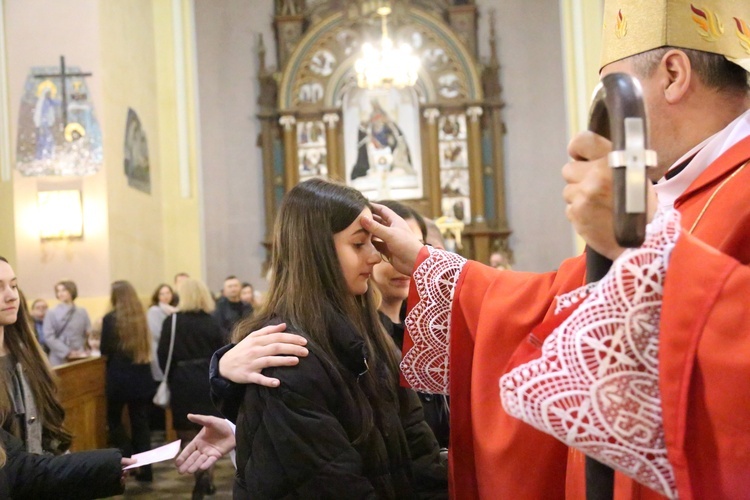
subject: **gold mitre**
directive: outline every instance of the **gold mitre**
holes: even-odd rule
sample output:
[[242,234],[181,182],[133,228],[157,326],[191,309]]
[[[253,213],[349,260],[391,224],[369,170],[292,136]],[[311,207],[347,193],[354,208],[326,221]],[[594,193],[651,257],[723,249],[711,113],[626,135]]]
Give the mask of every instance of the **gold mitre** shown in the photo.
[[750,72],[750,0],[605,0],[604,13],[601,67],[618,60],[650,50],[664,46],[697,50],[724,55],[727,59],[741,66]]

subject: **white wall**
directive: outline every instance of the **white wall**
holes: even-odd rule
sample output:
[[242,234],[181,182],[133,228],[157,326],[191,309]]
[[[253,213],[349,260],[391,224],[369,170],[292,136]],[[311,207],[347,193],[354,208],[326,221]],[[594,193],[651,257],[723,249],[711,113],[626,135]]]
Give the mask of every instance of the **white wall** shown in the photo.
[[261,150],[256,147],[256,139],[260,130],[256,102],[258,94],[256,45],[258,33],[263,33],[267,49],[266,62],[271,65],[275,59],[273,24],[273,0],[194,0],[197,49],[204,196],[206,281],[212,290],[219,290],[226,275],[235,274],[242,280],[249,280],[259,289],[267,288],[261,277],[261,268],[266,252],[261,243],[264,237],[264,212]]
[[513,233],[510,241],[516,261],[513,269],[531,271],[544,271],[556,269],[560,262],[574,253],[574,247],[570,224],[565,217],[562,196],[563,183],[560,171],[567,158],[567,121],[565,107],[564,68],[560,15],[557,0],[508,0],[501,2],[494,0],[477,0],[480,16],[478,33],[480,57],[488,57],[489,9],[495,9],[495,27],[498,38],[498,56],[501,66],[501,83],[506,104],[503,114],[507,127],[505,158],[509,224]]

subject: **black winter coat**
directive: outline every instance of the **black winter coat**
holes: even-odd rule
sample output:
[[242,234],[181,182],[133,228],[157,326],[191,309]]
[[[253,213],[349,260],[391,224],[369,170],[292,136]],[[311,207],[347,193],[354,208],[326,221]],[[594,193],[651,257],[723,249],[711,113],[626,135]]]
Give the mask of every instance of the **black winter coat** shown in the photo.
[[[348,368],[342,374],[326,354],[308,338],[309,355],[294,367],[269,368],[263,371],[266,376],[278,378],[281,383],[277,389],[248,384],[241,397],[237,419],[237,475],[233,492],[236,498],[447,498],[447,468],[440,456],[438,443],[424,419],[422,408],[414,391],[398,387],[396,401],[385,402],[380,410],[381,419],[360,444],[352,444],[360,425],[358,412],[348,391],[352,381],[366,369],[363,343],[347,320],[340,318],[331,335],[339,363]],[[237,408],[236,401],[228,400],[221,406],[231,420]]]
[[124,484],[121,480],[121,453],[114,449],[79,452],[59,456],[37,455],[26,452],[21,441],[0,428],[0,439],[7,455],[6,465],[0,469],[0,498],[45,500],[46,499],[90,499],[107,497],[122,494],[124,490]]
[[[177,318],[173,356],[167,382],[171,392],[170,404],[173,414],[173,425],[176,430],[188,430],[200,428],[187,419],[187,413],[195,413],[207,415],[219,415],[210,400],[210,390],[208,374],[209,363],[213,352],[224,345],[223,337],[218,325],[210,315],[202,311],[176,312]],[[164,320],[158,348],[158,356],[161,369],[165,371],[172,331],[172,315]]]

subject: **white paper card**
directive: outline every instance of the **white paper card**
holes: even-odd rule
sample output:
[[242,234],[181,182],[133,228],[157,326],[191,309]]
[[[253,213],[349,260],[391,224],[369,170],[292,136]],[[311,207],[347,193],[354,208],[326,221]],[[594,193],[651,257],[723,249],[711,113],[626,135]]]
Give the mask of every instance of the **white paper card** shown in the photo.
[[180,439],[173,442],[146,452],[132,455],[132,458],[138,460],[135,464],[127,466],[123,470],[139,467],[172,459],[176,456],[180,449]]

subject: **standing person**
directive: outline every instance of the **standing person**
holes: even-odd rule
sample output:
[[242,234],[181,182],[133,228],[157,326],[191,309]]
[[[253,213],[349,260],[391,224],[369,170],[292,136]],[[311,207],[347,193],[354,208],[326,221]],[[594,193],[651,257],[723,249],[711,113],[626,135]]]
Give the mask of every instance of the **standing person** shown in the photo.
[[247,282],[244,282],[241,287],[240,298],[242,302],[249,305],[250,305],[254,310],[257,306],[255,298],[255,294],[253,285]]
[[239,279],[232,275],[226,278],[222,290],[222,295],[216,303],[216,307],[213,316],[219,325],[224,336],[225,341],[229,340],[233,328],[241,319],[252,314],[253,310],[253,305],[241,301],[241,290],[242,286]]
[[49,363],[54,367],[70,361],[87,357],[87,338],[92,329],[88,313],[85,309],[74,305],[78,293],[76,284],[68,280],[58,282],[55,286],[55,294],[60,303],[46,314],[43,327],[45,343],[49,350]]
[[[385,328],[400,350],[402,349],[405,327],[404,323],[406,300],[408,296],[411,277],[396,270],[391,263],[383,259],[380,263],[376,264],[373,270],[371,281],[377,288],[382,298],[379,310],[381,320]],[[424,392],[417,392],[423,407],[426,421],[435,435],[441,448],[448,448],[449,442],[449,413],[447,397],[440,394],[435,394]],[[425,221],[416,211],[398,202],[390,200],[386,200],[381,202],[405,220],[415,237],[424,243],[427,233]]]
[[153,379],[157,382],[161,382],[163,378],[163,373],[159,365],[157,351],[164,321],[167,317],[175,312],[177,303],[175,295],[172,288],[167,284],[161,283],[155,290],[151,298],[151,304],[147,312],[147,317],[149,329],[151,333],[152,355],[151,367]]
[[[152,398],[155,392],[156,385],[151,374],[151,335],[147,326],[145,312],[133,286],[128,281],[115,281],[111,287],[111,311],[105,315],[102,322],[101,343],[101,354],[107,357],[106,369],[107,418],[110,443],[119,448],[127,455],[147,451],[151,449],[149,418]],[[150,483],[153,479],[151,465],[139,468],[136,478],[141,481]],[[127,404],[131,430],[129,439],[122,420],[122,410]]]
[[[173,352],[168,375],[168,382],[171,393],[170,404],[174,420],[173,425],[180,439],[187,444],[195,437],[200,427],[188,420],[187,413],[196,413],[218,415],[211,402],[208,375],[209,363],[213,352],[224,345],[224,338],[221,331],[211,315],[214,308],[214,302],[209,290],[201,281],[188,278],[181,283],[178,289],[180,300],[178,312],[164,320],[158,349],[159,364],[162,370],[166,368],[172,336],[172,325],[175,321]],[[196,472],[193,498],[200,498],[215,491],[212,480],[212,470]]]
[[47,351],[46,345],[44,343],[44,339],[43,326],[44,318],[48,310],[48,303],[43,299],[35,299],[30,309],[30,314],[33,319],[35,332],[37,336],[37,339],[45,351]]
[[[643,87],[651,146],[658,154],[658,166],[649,171],[651,201],[658,201],[659,214],[651,225],[645,246],[664,263],[657,267],[651,259],[638,263],[639,250],[623,251],[613,239],[611,173],[606,157],[612,144],[589,132],[580,134],[568,146],[573,160],[564,167],[566,215],[590,247],[615,261],[612,272],[586,301],[584,257],[563,261],[557,272],[538,275],[498,270],[440,251],[422,247],[401,220],[385,208],[379,211],[386,225],[365,218],[363,226],[385,242],[393,264],[403,273],[414,273],[413,299],[416,304],[408,316],[414,347],[406,352],[402,368],[412,384],[451,391],[451,417],[462,425],[452,427],[451,448],[454,492],[462,498],[508,498],[562,496],[567,484],[570,498],[581,493],[583,458],[560,442],[509,415],[500,402],[498,380],[513,369],[521,380],[531,376],[514,370],[545,353],[561,320],[555,310],[571,303],[580,303],[582,331],[599,327],[590,321],[605,322],[590,309],[596,302],[610,304],[607,282],[623,278],[624,268],[640,277],[622,290],[632,302],[624,311],[638,319],[621,332],[629,338],[648,332],[652,359],[658,359],[654,383],[641,386],[648,399],[618,416],[640,415],[656,421],[655,433],[664,437],[639,464],[659,479],[662,493],[683,498],[742,498],[750,491],[750,408],[736,396],[750,392],[750,322],[745,301],[750,289],[750,205],[747,190],[750,178],[750,98],[748,54],[739,43],[750,19],[750,2],[723,0],[702,2],[699,9],[685,0],[644,2],[606,0],[602,76],[616,71],[638,76]],[[656,498],[657,493],[618,474],[615,483],[620,498]],[[659,317],[637,315],[641,302],[633,293],[660,297]],[[604,345],[598,356],[627,371],[628,362]],[[592,422],[596,416],[584,407],[568,408],[574,423]],[[723,25],[731,28],[723,39],[714,27]],[[429,371],[432,366],[450,367],[437,376]],[[615,439],[613,427],[604,440]],[[716,34],[716,44],[706,40]]]
[[272,276],[268,297],[256,317],[244,320],[236,329],[238,340],[257,328],[284,322],[307,339],[308,355],[297,366],[265,369],[263,375],[277,378],[281,385],[273,389],[249,384],[237,400],[224,402],[224,414],[237,419],[237,473],[234,495],[242,499],[252,494],[264,497],[310,497],[340,498],[441,496],[446,494],[446,470],[440,462],[438,444],[425,421],[415,392],[398,387],[398,352],[381,325],[368,282],[375,264],[381,259],[366,231],[358,224],[362,216],[371,215],[367,200],[355,189],[315,178],[295,186],[283,199],[275,225],[271,268]]
[[26,450],[33,453],[49,452],[57,455],[63,453],[70,447],[72,436],[63,425],[65,413],[57,397],[57,387],[48,363],[32,329],[30,317],[24,301],[19,300],[17,277],[6,259],[0,257],[0,333],[0,367],[3,383],[0,387],[0,426],[24,442]]

